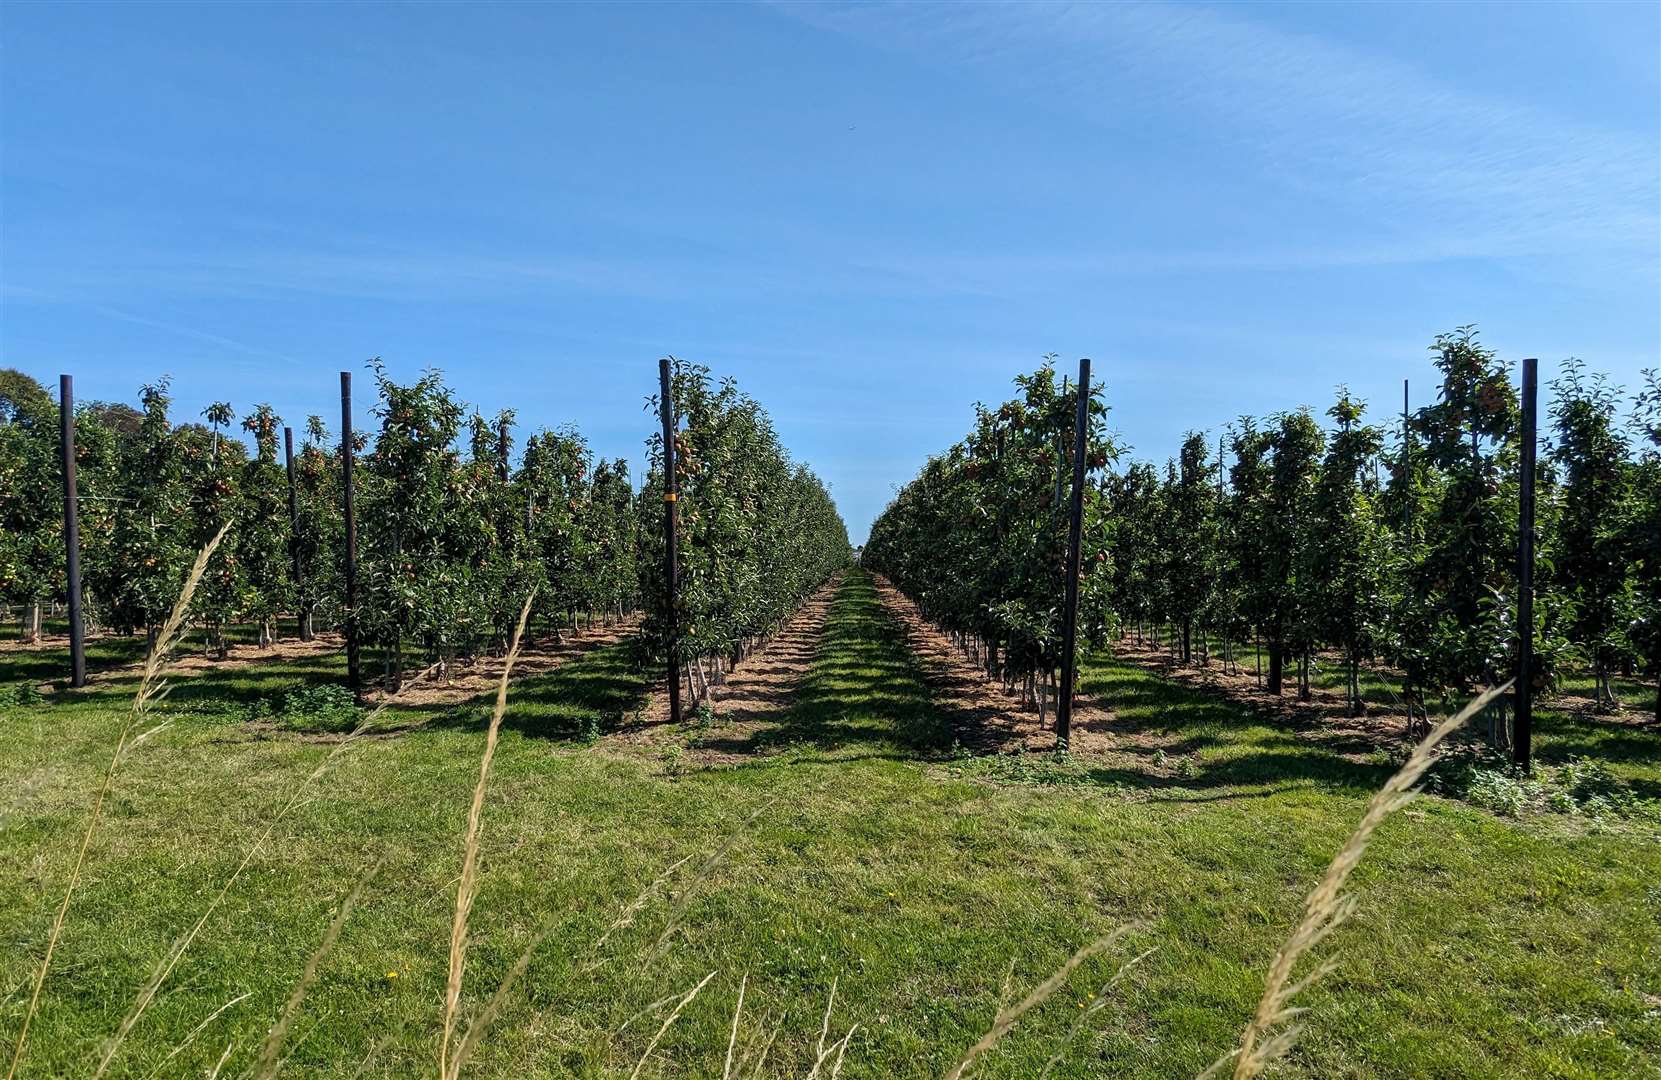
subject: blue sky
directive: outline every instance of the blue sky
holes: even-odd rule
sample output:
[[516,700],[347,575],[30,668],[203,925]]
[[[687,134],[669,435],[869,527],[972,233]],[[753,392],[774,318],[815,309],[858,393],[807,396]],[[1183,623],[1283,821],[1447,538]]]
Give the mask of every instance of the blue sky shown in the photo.
[[46,379],[72,371],[81,398],[132,399],[140,382],[171,373],[182,419],[216,399],[271,403],[298,428],[308,412],[334,416],[337,372],[379,354],[401,376],[435,365],[484,412],[512,406],[532,426],[576,422],[601,453],[641,459],[657,356],[670,351],[733,375],[770,410],[786,444],[831,484],[855,537],[928,455],[962,436],[975,400],[995,401],[1046,352],[1095,358],[1120,432],[1141,457],[1164,459],[1188,429],[1328,400],[1339,382],[1393,413],[1403,376],[1431,392],[1426,347],[1436,332],[1474,321],[1506,358],[1540,355],[1545,379],[1571,354],[1629,386],[1661,355],[1661,5],[925,5],[312,6],[9,5],[0,22],[0,362]]

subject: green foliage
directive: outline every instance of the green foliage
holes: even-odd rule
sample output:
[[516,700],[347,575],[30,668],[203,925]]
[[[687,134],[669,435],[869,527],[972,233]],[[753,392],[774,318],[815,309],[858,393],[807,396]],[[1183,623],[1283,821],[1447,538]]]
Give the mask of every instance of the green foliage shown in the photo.
[[363,711],[356,703],[350,690],[340,685],[314,682],[284,692],[278,699],[272,714],[277,721],[287,727],[298,730],[332,732],[347,732],[356,728],[362,721]]
[[[729,379],[714,383],[706,367],[673,360],[671,389],[675,426],[681,594],[677,617],[682,661],[731,654],[749,642],[768,636],[814,591],[851,560],[851,551],[845,526],[826,487],[809,469],[792,461],[780,442],[766,411]],[[638,587],[646,613],[646,638],[658,655],[666,655],[668,609],[663,589],[661,528],[665,488],[662,432],[648,440],[650,470],[639,503],[640,557]],[[622,515],[622,491],[613,487],[610,514]]]
[[[864,564],[884,574],[917,603],[926,617],[952,631],[970,634],[987,643],[994,663],[1008,676],[1024,677],[1057,669],[1062,655],[1061,603],[1066,551],[1066,495],[1070,482],[1079,389],[1058,379],[1050,357],[1033,374],[1016,377],[1017,396],[994,410],[977,405],[975,427],[968,437],[928,462],[919,476],[903,488],[874,524],[861,558]],[[1108,562],[1111,545],[1108,499],[1094,479],[1119,450],[1105,430],[1106,408],[1096,385],[1088,393],[1089,431],[1086,450],[1086,508],[1081,551],[1080,646],[1103,640],[1118,623],[1109,599],[1115,568]],[[1136,575],[1145,569],[1136,562],[1119,568],[1119,574]]]
[[8,686],[0,685],[0,705],[15,706],[20,708],[37,706],[45,702],[45,697],[34,683],[23,682]]
[[28,605],[63,595],[64,559],[58,411],[44,388],[24,374],[8,369],[0,372],[0,604]]

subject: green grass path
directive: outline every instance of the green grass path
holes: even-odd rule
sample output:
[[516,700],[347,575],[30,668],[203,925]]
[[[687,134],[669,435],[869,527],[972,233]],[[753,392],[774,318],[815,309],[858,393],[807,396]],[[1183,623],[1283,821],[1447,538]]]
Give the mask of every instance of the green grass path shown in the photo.
[[[1081,945],[1127,919],[1147,924],[1121,951],[1091,962],[986,1060],[986,1077],[1033,1077],[1125,954],[1156,947],[1070,1045],[1055,1076],[1191,1077],[1233,1042],[1305,893],[1359,814],[1375,776],[1218,702],[1120,664],[1095,664],[1085,686],[1116,703],[1125,719],[1178,741],[1195,766],[1186,778],[1133,752],[1064,767],[1043,759],[954,759],[927,690],[863,574],[845,579],[797,702],[741,766],[679,769],[576,736],[639,707],[648,684],[620,645],[516,687],[486,810],[483,867],[465,1001],[471,1014],[541,926],[554,926],[468,1076],[626,1076],[661,1021],[638,1011],[717,972],[664,1038],[645,1076],[720,1076],[740,977],[748,976],[740,1050],[777,1033],[766,1074],[805,1074],[834,978],[833,1033],[858,1025],[843,1076],[936,1077],[992,1020],[1006,975],[1021,994]],[[1661,844],[1634,833],[1589,834],[1575,822],[1515,822],[1428,798],[1387,824],[1353,879],[1359,913],[1329,944],[1340,966],[1309,998],[1308,1029],[1285,1074],[1302,1077],[1656,1076],[1661,1053]],[[426,725],[350,748],[232,891],[119,1057],[115,1076],[202,1075],[230,1044],[229,1076],[245,1070],[337,906],[375,860],[385,860],[311,992],[290,1037],[291,1075],[338,1076],[411,1076],[432,1070],[459,843],[482,742],[482,705],[403,716]],[[80,1075],[143,981],[328,745],[249,729],[233,709],[300,681],[339,678],[335,659],[211,675],[180,686],[173,725],[138,750],[120,774],[32,1033],[26,1077]],[[90,796],[121,720],[121,685],[6,712],[0,727],[0,979],[0,1039],[14,1031]],[[684,900],[657,898],[595,957],[591,946],[624,905],[677,858]],[[210,1012],[247,993],[168,1064],[162,1062]],[[728,836],[736,839],[703,881],[691,874]],[[680,905],[679,929],[653,948]]]

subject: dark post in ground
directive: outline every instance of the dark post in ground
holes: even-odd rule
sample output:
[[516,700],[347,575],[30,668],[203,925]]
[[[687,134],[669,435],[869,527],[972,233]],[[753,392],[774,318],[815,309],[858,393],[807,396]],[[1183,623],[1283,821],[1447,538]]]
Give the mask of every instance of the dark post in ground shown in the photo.
[[80,559],[74,406],[71,375],[63,374],[60,378],[60,408],[62,471],[64,510],[64,536],[66,548],[66,595],[68,611],[71,664],[71,686],[78,688],[86,685],[86,671]]
[[341,451],[345,537],[344,581],[345,585],[345,632],[349,686],[355,695],[362,695],[357,584],[357,533],[353,486],[354,440],[352,424],[351,372],[340,372],[342,422]]
[[1402,438],[1402,454],[1401,458],[1404,517],[1404,527],[1410,527],[1412,516],[1412,499],[1409,415],[1409,379],[1403,379]]
[[1088,442],[1090,387],[1090,360],[1084,357],[1079,363],[1078,396],[1068,539],[1063,623],[1062,676],[1057,712],[1057,748],[1065,751],[1069,746],[1073,699],[1076,680],[1076,639],[1086,461]]
[[1519,557],[1518,628],[1520,634],[1515,702],[1513,751],[1514,763],[1525,772],[1531,767],[1534,626],[1533,621],[1535,542],[1535,484],[1537,441],[1537,358],[1523,359],[1522,384],[1522,446],[1518,532]]
[[669,357],[660,358],[660,405],[664,447],[665,558],[667,666],[671,724],[679,724],[681,716],[678,624],[678,587],[677,520],[678,483],[675,459],[675,418]]

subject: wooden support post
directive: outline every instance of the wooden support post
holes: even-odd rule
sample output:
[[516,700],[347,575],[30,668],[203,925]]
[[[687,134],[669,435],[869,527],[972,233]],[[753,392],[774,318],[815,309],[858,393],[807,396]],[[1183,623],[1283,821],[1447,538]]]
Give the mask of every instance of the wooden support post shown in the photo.
[[1520,634],[1515,704],[1513,751],[1514,763],[1526,773],[1531,768],[1532,734],[1534,628],[1533,623],[1535,542],[1535,484],[1537,441],[1538,362],[1536,358],[1523,359],[1522,384],[1522,432],[1520,492],[1518,529],[1519,551],[1518,629]]
[[342,422],[341,453],[343,495],[343,510],[345,522],[344,580],[345,590],[345,633],[349,688],[360,697],[363,692],[360,647],[360,628],[357,585],[357,526],[355,512],[353,479],[354,449],[350,372],[340,372]]
[[71,685],[77,688],[86,686],[86,669],[82,599],[76,465],[76,440],[72,377],[64,373],[60,378],[60,420],[63,496],[63,525],[66,550],[66,594],[69,624],[71,671]]
[[665,541],[666,629],[668,688],[670,703],[670,723],[679,725],[681,718],[680,669],[680,644],[678,634],[678,595],[677,516],[678,485],[675,457],[676,420],[674,409],[670,359],[660,358],[660,408],[663,433],[664,500],[665,506],[664,533]]
[[1078,397],[1075,430],[1075,441],[1067,554],[1063,621],[1062,674],[1056,717],[1057,748],[1064,751],[1069,747],[1073,697],[1076,683],[1076,640],[1085,478],[1088,441],[1090,389],[1090,360],[1084,357],[1079,363]]

